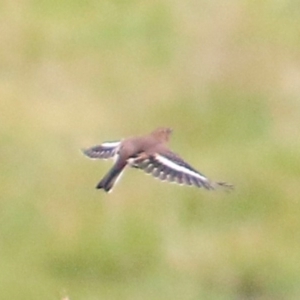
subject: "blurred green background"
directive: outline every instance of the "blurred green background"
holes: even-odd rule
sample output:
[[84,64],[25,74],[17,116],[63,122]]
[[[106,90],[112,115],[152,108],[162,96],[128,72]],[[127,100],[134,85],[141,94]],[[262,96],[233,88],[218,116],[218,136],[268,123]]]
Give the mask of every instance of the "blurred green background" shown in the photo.
[[[66,296],[71,300],[128,299],[300,299],[300,293],[300,97],[300,4],[296,1],[203,1],[132,0],[96,1],[3,0],[0,4],[0,181],[0,299],[61,299]],[[111,163],[88,161],[78,149],[130,135],[147,133],[158,126],[169,126],[175,129],[170,146],[195,167],[212,179],[228,181],[236,186],[234,193],[212,192],[162,183],[133,169],[128,170],[112,194],[108,195],[93,188],[110,167]]]

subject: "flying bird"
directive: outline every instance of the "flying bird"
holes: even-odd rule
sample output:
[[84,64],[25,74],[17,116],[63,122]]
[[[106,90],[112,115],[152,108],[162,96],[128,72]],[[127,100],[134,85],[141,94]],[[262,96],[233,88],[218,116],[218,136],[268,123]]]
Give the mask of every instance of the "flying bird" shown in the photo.
[[103,189],[107,192],[111,192],[113,187],[121,176],[126,166],[128,166],[139,169],[161,180],[202,188],[209,190],[213,190],[219,187],[232,188],[232,185],[224,182],[214,182],[210,180],[204,175],[191,166],[180,157],[169,149],[167,145],[172,132],[172,128],[161,127],[146,135],[137,137],[131,137],[117,141],[105,142],[100,145],[94,146],[90,148],[82,150],[85,155],[92,159],[105,159],[114,158],[115,162],[113,166],[100,182],[96,186],[97,189]]

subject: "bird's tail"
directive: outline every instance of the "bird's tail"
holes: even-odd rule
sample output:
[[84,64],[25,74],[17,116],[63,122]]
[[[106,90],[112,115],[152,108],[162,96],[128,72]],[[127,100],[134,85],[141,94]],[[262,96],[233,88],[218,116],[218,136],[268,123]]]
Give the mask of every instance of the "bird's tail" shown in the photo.
[[112,189],[114,185],[118,180],[122,174],[123,171],[126,165],[126,161],[125,163],[120,163],[116,162],[116,163],[112,168],[105,176],[97,185],[96,188],[99,189],[103,189],[107,192],[110,192]]

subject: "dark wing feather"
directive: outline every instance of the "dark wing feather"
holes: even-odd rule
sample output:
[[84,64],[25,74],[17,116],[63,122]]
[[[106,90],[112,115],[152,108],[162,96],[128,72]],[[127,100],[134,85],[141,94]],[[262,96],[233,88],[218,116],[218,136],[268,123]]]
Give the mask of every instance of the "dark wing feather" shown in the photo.
[[92,159],[108,159],[114,157],[116,154],[120,145],[120,141],[116,141],[114,142],[106,142],[100,145],[94,146],[90,148],[82,150],[85,155]]
[[178,184],[193,185],[197,187],[203,187],[207,189],[214,189],[214,187],[206,177],[180,158],[179,156],[174,153],[170,151],[162,154],[157,154],[151,155],[146,158],[141,159],[137,158],[134,162],[134,166],[145,171],[146,172],[161,180],[165,180],[178,183]]

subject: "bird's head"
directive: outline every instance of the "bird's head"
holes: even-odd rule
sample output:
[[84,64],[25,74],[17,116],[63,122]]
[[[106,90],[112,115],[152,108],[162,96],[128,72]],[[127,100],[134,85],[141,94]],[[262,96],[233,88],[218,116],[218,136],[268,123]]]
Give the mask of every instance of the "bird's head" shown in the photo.
[[173,130],[171,128],[165,127],[160,127],[158,128],[152,132],[152,135],[160,141],[162,142],[166,142],[168,141]]

